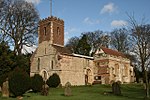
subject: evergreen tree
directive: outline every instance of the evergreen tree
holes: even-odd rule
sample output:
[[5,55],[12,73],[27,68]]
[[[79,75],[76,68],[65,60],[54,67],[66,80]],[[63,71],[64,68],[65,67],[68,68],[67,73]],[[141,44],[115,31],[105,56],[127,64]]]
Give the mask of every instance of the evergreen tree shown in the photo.
[[91,48],[87,41],[87,36],[85,35],[83,35],[81,39],[80,39],[76,49],[75,52],[75,53],[87,56],[89,56],[89,51],[90,53]]
[[8,76],[8,74],[13,68],[12,64],[13,66],[13,63],[11,59],[13,56],[13,54],[11,50],[10,50],[8,45],[6,44],[8,43],[2,42],[0,44],[0,85],[2,85],[2,84]]

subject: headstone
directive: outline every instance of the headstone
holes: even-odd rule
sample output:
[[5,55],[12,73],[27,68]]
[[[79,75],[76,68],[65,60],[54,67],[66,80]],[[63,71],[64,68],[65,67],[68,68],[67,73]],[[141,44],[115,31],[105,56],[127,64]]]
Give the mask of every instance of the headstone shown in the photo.
[[114,82],[112,85],[112,93],[115,95],[121,95],[121,91],[120,84],[118,82]]
[[49,91],[49,86],[45,83],[42,87],[42,89],[41,94],[45,96],[47,96]]
[[24,98],[21,96],[17,96],[17,98],[18,100],[22,100]]
[[71,84],[72,83],[68,82],[65,84],[65,88],[64,95],[67,96],[71,96],[72,95],[71,90]]
[[5,81],[2,86],[2,96],[5,97],[9,97],[9,86],[8,81]]

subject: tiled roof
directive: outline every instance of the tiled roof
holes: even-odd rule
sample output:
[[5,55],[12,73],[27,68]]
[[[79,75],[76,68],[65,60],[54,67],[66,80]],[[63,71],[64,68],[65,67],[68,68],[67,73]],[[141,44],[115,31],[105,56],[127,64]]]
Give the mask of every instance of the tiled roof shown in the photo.
[[68,48],[60,46],[54,45],[53,46],[59,53],[64,54],[72,54],[71,50],[68,49]]
[[103,47],[100,48],[107,54],[116,56],[120,56],[126,58],[128,57],[124,56],[126,55],[122,53],[115,50],[110,49]]

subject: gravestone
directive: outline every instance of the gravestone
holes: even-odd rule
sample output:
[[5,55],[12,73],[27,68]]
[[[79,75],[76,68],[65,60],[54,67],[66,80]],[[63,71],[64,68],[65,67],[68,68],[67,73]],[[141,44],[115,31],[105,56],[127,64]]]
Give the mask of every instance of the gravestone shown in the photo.
[[121,91],[120,84],[118,82],[114,82],[112,85],[112,93],[115,95],[121,95]]
[[65,88],[64,95],[67,96],[71,96],[72,95],[71,90],[71,84],[72,83],[68,82],[65,84]]
[[8,80],[4,82],[2,86],[2,96],[5,97],[9,97],[9,87]]
[[45,83],[42,87],[42,89],[41,94],[45,96],[47,96],[49,91],[49,86]]
[[18,100],[22,100],[24,98],[21,96],[17,96],[17,98]]

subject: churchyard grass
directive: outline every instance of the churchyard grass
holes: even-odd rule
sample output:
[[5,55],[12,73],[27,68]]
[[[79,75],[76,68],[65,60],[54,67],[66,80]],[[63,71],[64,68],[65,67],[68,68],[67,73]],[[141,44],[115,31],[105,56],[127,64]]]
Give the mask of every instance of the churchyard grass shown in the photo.
[[[112,91],[110,85],[101,85],[85,86],[71,87],[72,92],[72,96],[64,96],[64,88],[50,88],[49,91],[49,95],[47,96],[43,96],[39,93],[35,93],[29,92],[31,93],[25,93],[23,99],[24,100],[142,100],[144,97],[144,92],[143,85],[139,84],[123,84],[122,86],[121,84],[121,89],[122,95],[120,96],[114,96],[114,95],[110,93],[108,93]],[[16,98],[5,98],[1,97],[1,92],[0,95],[0,100],[16,100]]]

